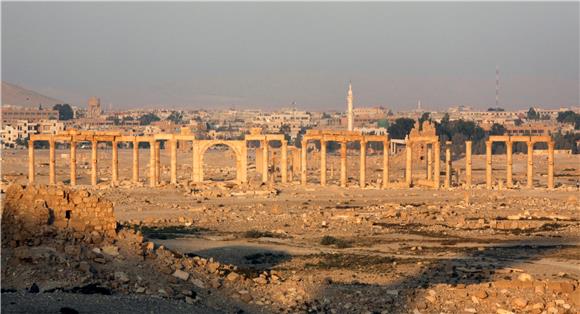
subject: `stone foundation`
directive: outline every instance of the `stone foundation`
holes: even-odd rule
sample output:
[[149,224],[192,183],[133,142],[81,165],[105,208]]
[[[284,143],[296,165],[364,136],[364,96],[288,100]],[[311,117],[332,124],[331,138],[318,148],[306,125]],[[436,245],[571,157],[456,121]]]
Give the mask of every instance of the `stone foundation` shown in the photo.
[[85,190],[74,190],[58,186],[48,186],[36,185],[23,186],[14,184],[7,189],[3,206],[2,219],[2,243],[14,247],[26,244],[36,244],[45,237],[68,240],[76,240],[89,243],[97,243],[116,237],[116,221],[113,211],[113,206],[111,202],[101,199]]

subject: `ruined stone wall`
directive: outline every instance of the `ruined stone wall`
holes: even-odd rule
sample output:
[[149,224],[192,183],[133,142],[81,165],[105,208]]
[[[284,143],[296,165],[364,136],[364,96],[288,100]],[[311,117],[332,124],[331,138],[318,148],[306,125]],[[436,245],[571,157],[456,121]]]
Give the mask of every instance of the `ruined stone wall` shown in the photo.
[[75,190],[59,186],[30,185],[24,186],[14,184],[7,189],[4,201],[2,215],[2,242],[13,247],[25,244],[36,244],[44,238],[48,237],[52,238],[81,241],[89,243],[99,243],[116,235],[116,221],[113,211],[113,206],[111,202],[101,199],[85,190]]

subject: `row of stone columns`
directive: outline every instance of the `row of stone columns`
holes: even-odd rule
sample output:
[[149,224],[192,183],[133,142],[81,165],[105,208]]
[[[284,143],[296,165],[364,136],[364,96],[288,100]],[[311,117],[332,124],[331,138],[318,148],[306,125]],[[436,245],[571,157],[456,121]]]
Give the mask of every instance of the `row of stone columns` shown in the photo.
[[[437,188],[439,184],[440,168],[440,145],[438,141],[427,147],[427,179],[435,182]],[[160,141],[150,141],[150,186],[155,186],[159,183],[160,171]],[[306,144],[303,140],[303,149],[295,150],[293,154],[292,170],[295,174],[300,168],[301,182],[305,186],[307,171],[306,165],[307,155]],[[509,141],[507,145],[506,168],[506,187],[513,187],[513,142]],[[340,185],[345,188],[347,184],[347,142],[343,140],[340,144],[341,167]],[[472,188],[472,141],[466,141],[466,188]],[[492,142],[486,141],[486,187],[491,190],[492,184]],[[177,184],[177,140],[169,140],[171,156],[171,184]],[[94,139],[91,143],[91,185],[97,185],[97,163],[98,159],[97,146],[98,142]],[[548,188],[552,189],[554,185],[554,142],[548,142]],[[49,140],[49,184],[56,184],[55,163],[55,140]],[[452,163],[451,156],[451,142],[446,142],[445,152],[446,172],[444,184],[445,188],[449,188],[451,184]],[[360,172],[359,185],[364,188],[366,184],[366,143],[361,141],[360,156]],[[324,186],[327,182],[326,174],[327,170],[327,141],[321,141],[321,172],[320,183]],[[527,187],[533,187],[533,142],[527,142],[528,151],[527,164]],[[77,143],[73,141],[70,147],[70,185],[76,185],[76,147]],[[112,151],[112,184],[118,184],[118,142],[114,141]],[[288,181],[288,165],[287,144],[283,142],[281,154],[281,174],[283,183]],[[133,140],[133,182],[139,182],[139,152],[138,141]],[[412,145],[408,144],[406,150],[406,167],[405,172],[407,185],[412,186]],[[268,145],[264,140],[261,144],[262,174],[264,180],[268,180]],[[35,170],[34,141],[29,141],[29,182],[33,183],[35,179]],[[383,188],[387,187],[389,183],[389,153],[383,153]],[[200,162],[195,159],[199,158],[194,145],[193,162],[194,166],[201,167]],[[388,149],[390,141],[384,141],[383,149]],[[433,159],[435,160],[434,168],[432,172]],[[195,181],[200,178],[191,178]],[[299,150],[301,154],[296,154]]]
[[[347,187],[347,141],[340,141],[340,187]],[[320,154],[320,182],[321,186],[325,186],[327,183],[327,141],[321,139],[320,143],[321,147]],[[360,143],[359,182],[359,186],[363,189],[366,185],[366,160],[367,142],[362,142]],[[302,185],[306,185],[307,179],[307,170],[306,168],[307,164],[306,160],[307,156],[306,141],[302,141],[301,174],[301,181]],[[383,171],[383,186],[388,185],[388,152],[383,161],[384,170]],[[388,149],[388,141],[383,143],[384,149]]]
[[[150,169],[149,182],[151,187],[158,186],[160,175],[160,142],[153,140],[149,142],[150,146]],[[98,159],[97,140],[91,141],[91,185],[97,185],[98,177],[97,173]],[[53,185],[56,184],[55,161],[55,140],[49,140],[49,184]],[[169,140],[171,155],[171,184],[177,184],[177,140]],[[112,145],[111,182],[113,185],[118,184],[118,142],[113,140]],[[77,143],[71,140],[70,149],[70,183],[72,186],[76,185],[76,161]],[[136,183],[139,182],[139,141],[133,140],[133,164],[132,181]],[[29,141],[29,182],[34,184],[35,178],[35,166],[34,141]],[[194,161],[197,156],[194,152]],[[283,176],[283,178],[287,175],[287,171]]]
[[[266,183],[269,179],[269,168],[270,164],[269,153],[269,142],[265,140],[260,142],[260,147],[255,149],[255,153],[256,171],[261,174],[262,178],[262,182]],[[280,154],[280,167],[281,183],[288,183],[288,145],[284,140],[281,145]]]
[[[505,141],[506,145],[506,187],[510,188],[513,187],[513,141]],[[486,141],[486,186],[488,190],[492,188],[492,141]],[[533,148],[534,142],[528,140],[527,145],[527,188],[533,188]],[[548,189],[554,189],[554,143],[550,141],[548,143]],[[471,146],[470,144],[468,151],[471,155]],[[471,164],[467,169],[471,172]],[[468,177],[472,177],[470,173]]]

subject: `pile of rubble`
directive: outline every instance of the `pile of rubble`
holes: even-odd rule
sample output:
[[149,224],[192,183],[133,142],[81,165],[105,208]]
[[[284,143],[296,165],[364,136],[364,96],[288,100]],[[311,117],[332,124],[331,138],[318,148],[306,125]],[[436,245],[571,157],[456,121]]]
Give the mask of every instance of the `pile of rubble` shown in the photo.
[[[267,286],[278,286],[285,283],[283,276],[275,271],[267,271],[253,274],[245,273],[236,266],[197,256],[184,256],[145,240],[139,231],[121,227],[116,231],[116,223],[111,202],[99,198],[84,190],[72,190],[58,186],[26,186],[12,185],[7,191],[2,223],[3,241],[2,268],[2,284],[4,291],[22,291],[47,293],[58,291],[78,293],[127,294],[144,294],[156,297],[181,300],[189,304],[202,302],[207,306],[222,310],[250,309],[257,306],[282,307],[287,298],[285,294]],[[290,283],[291,288],[296,291],[296,287]],[[300,294],[293,293],[301,300]],[[272,294],[277,291],[276,299]]]

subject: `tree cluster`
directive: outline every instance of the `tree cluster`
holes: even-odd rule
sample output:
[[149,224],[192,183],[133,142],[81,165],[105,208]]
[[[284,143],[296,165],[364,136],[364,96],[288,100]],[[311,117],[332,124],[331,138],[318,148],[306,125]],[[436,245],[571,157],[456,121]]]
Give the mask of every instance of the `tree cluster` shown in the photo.
[[59,113],[59,117],[58,119],[62,121],[70,120],[74,118],[74,112],[69,104],[57,104],[53,106],[53,110],[57,110]]
[[580,130],[580,114],[578,114],[572,111],[567,111],[563,112],[560,112],[557,117],[557,121],[561,123],[570,124],[574,125],[575,130]]
[[166,120],[172,121],[173,123],[178,124],[183,124],[183,113],[179,111],[172,111],[170,115],[168,116]]
[[415,120],[410,118],[397,118],[394,123],[389,126],[388,129],[389,137],[395,139],[404,139],[410,132],[413,128],[415,123]]
[[158,121],[160,121],[160,118],[156,115],[153,113],[147,113],[139,118],[140,124],[143,125],[149,125],[153,122]]

